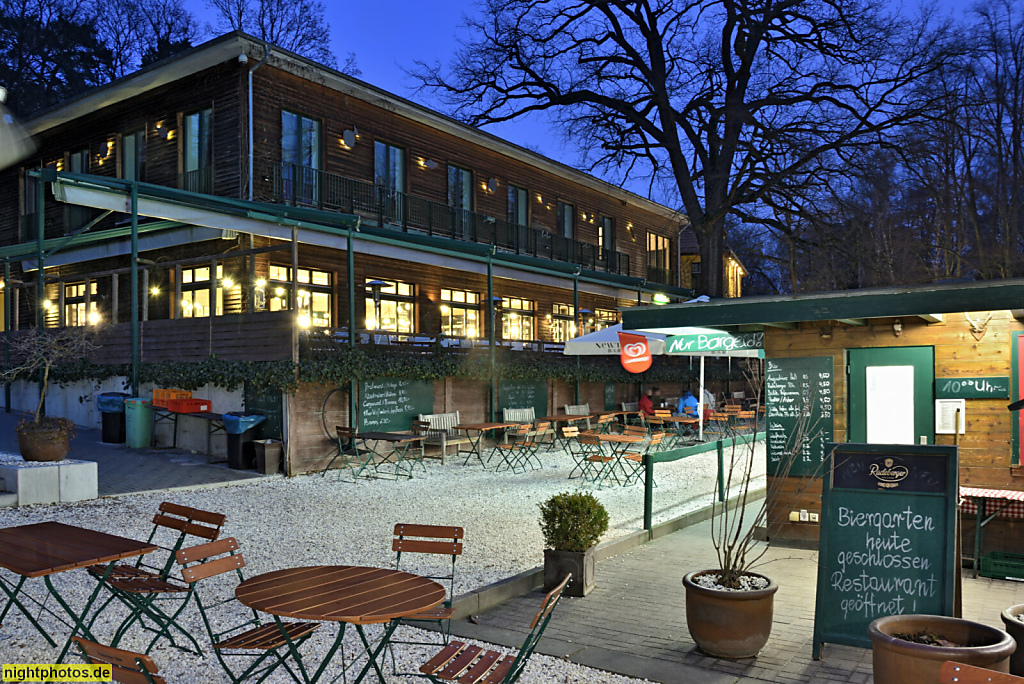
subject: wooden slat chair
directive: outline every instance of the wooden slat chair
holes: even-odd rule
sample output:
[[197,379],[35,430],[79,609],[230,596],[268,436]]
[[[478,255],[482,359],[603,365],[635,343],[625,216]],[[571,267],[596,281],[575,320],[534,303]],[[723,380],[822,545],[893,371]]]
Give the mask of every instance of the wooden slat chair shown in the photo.
[[[144,652],[149,653],[161,637],[167,638],[175,648],[202,655],[202,650],[190,632],[177,626],[177,619],[190,600],[190,589],[170,576],[175,564],[175,554],[190,537],[209,542],[217,539],[226,520],[225,515],[163,501],[153,519],[153,528],[147,541],[158,546],[162,553],[147,554],[139,557],[135,564],[116,564],[106,579],[105,584],[112,594],[94,614],[93,622],[115,598],[128,607],[130,614],[115,631],[110,644],[115,647],[134,624],[138,623],[144,630],[153,632],[154,636]],[[170,631],[177,631],[190,642],[194,650],[178,645]],[[105,565],[87,568],[91,574],[101,580],[106,570]],[[171,614],[161,604],[175,601],[181,602]]]
[[396,674],[414,674],[398,672],[393,646],[397,644],[416,645],[447,645],[450,635],[450,621],[454,613],[453,602],[456,562],[463,551],[464,528],[456,526],[424,525],[399,523],[395,525],[392,548],[395,553],[395,570],[402,570],[403,555],[416,554],[416,562],[410,570],[419,575],[446,585],[447,597],[441,606],[400,619],[399,622],[404,624],[421,622],[436,623],[442,637],[442,642],[391,639],[388,647],[391,652],[393,668]]
[[[589,403],[584,404],[572,405],[564,405],[564,412],[568,415],[574,415],[587,416],[591,413]],[[589,429],[592,427],[590,419],[589,417],[579,422],[586,422],[586,428]]]
[[122,684],[165,684],[164,678],[158,674],[159,670],[151,658],[146,655],[123,650],[103,645],[76,636],[72,639],[77,645],[86,663],[96,665],[110,665],[112,669],[112,681]]
[[[587,479],[590,471],[598,461],[589,458],[602,455],[600,443],[593,431],[581,432],[577,426],[563,426],[561,429],[563,434],[562,439],[567,445],[567,450],[576,464],[569,474],[568,478],[581,477]],[[587,439],[581,442],[582,437]]]
[[[626,474],[626,484],[633,484],[637,482],[644,473],[644,458],[647,454],[651,454],[663,450],[662,442],[666,437],[666,433],[654,433],[644,449],[633,451],[627,451],[623,453],[623,458],[631,468]],[[652,482],[652,486],[657,486],[656,482]]]
[[[245,579],[242,572],[245,562],[234,537],[180,550],[176,553],[176,559],[181,566],[182,577],[192,590],[205,628],[219,662],[234,684],[254,676],[260,682],[282,665],[296,682],[304,683],[308,678],[297,650],[321,624],[312,622],[286,622],[275,617],[273,622],[262,624],[257,612],[240,604],[232,593],[227,599],[206,601],[198,587],[201,581],[235,572],[239,583]],[[252,660],[244,670],[237,672],[230,667],[226,659],[232,657],[244,657]]]
[[419,414],[418,420],[427,422],[426,433],[428,437],[422,444],[427,445],[441,446],[441,462],[443,466],[447,453],[447,447],[450,445],[455,447],[456,455],[460,450],[461,445],[472,445],[472,440],[466,435],[462,434],[453,427],[460,424],[460,411],[435,414]]
[[[533,433],[539,447],[547,443],[549,451],[554,449],[558,441],[558,436],[552,423],[548,421],[537,421],[534,426]],[[536,457],[539,465],[540,464],[539,457]]]
[[639,406],[638,402],[621,402],[620,405],[622,411],[637,412],[632,414],[633,415],[628,414],[624,416],[624,421],[627,425],[632,424],[643,424],[642,416],[639,412]]
[[536,454],[539,444],[535,438],[533,429],[528,425],[521,424],[507,429],[505,437],[507,442],[496,444],[495,450],[502,455],[502,462],[497,465],[496,470],[502,470],[503,464],[514,473],[525,472],[528,465],[535,468],[531,461],[536,459]]
[[727,433],[731,424],[730,414],[722,412],[711,412],[708,416],[705,425],[705,432],[712,433],[723,434]]
[[595,430],[600,433],[610,433],[614,424],[615,416],[610,414],[607,415],[599,416],[596,423]]
[[534,406],[525,408],[502,408],[503,422],[514,422],[530,424],[532,425],[536,419]]
[[613,468],[616,458],[604,452],[600,439],[595,432],[581,432],[578,439],[582,453],[582,474],[583,479],[600,487],[608,477],[613,474]]
[[517,655],[506,654],[457,641],[453,641],[420,668],[420,672],[436,684],[445,681],[457,681],[461,684],[512,684],[518,680],[543,635],[548,623],[566,585],[571,578],[571,573],[556,587],[546,595],[530,626],[530,631]]
[[[344,457],[343,467],[339,469],[338,480],[342,477],[341,473],[345,469],[351,472],[354,481],[362,473],[366,472],[368,477],[372,476],[371,468],[368,467],[370,460],[374,458],[374,452],[364,446],[363,440],[359,439],[355,428],[343,426],[336,426],[335,431],[337,446],[336,459],[340,456]],[[326,473],[334,459],[332,460],[321,474]]]
[[940,668],[938,684],[1024,684],[1024,677],[1017,676],[953,661],[945,661]]

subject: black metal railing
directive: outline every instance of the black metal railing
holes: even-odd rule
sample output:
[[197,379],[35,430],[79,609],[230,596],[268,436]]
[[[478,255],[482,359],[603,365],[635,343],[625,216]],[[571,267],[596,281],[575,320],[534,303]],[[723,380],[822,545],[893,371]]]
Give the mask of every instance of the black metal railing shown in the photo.
[[208,166],[181,174],[179,177],[179,189],[191,192],[203,194],[213,194],[213,166]]
[[273,201],[290,205],[308,206],[358,215],[380,227],[493,245],[502,251],[581,265],[586,268],[628,276],[632,275],[629,255],[556,235],[540,228],[522,225],[389,189],[385,187],[298,165],[281,163],[275,166],[273,173]]
[[647,270],[647,280],[651,282],[674,286],[678,285],[676,279],[674,270],[670,269],[658,268],[649,266]]

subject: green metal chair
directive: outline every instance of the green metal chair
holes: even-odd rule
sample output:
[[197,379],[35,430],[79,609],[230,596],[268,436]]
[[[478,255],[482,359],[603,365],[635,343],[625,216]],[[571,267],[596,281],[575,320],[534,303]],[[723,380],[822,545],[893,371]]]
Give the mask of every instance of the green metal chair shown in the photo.
[[507,429],[505,435],[507,442],[495,444],[495,450],[502,455],[502,462],[496,466],[496,470],[502,470],[503,466],[515,473],[520,471],[524,472],[531,457],[539,446],[530,425],[520,424]]
[[[246,564],[233,537],[219,541],[179,550],[175,557],[182,566],[182,577],[192,590],[214,652],[233,684],[255,676],[260,683],[281,665],[299,684],[305,684],[308,680],[298,649],[321,624],[312,622],[285,622],[276,618],[273,622],[262,624],[256,610],[240,605],[233,593],[228,598],[211,602],[205,601],[197,586],[202,581],[234,571],[240,584],[244,579],[241,569]],[[250,658],[252,662],[239,673],[229,666],[226,658]],[[298,672],[288,663],[294,659]]]
[[165,679],[158,674],[158,668],[149,656],[102,645],[79,637],[73,637],[73,641],[77,644],[83,658],[88,664],[99,665],[109,664],[112,669],[112,681],[122,684],[165,684]]
[[420,668],[420,672],[433,683],[439,684],[443,681],[458,681],[462,684],[511,684],[518,680],[542,636],[565,587],[571,578],[569,573],[561,583],[545,596],[540,609],[532,621],[529,632],[517,655],[505,654],[454,640]]
[[[666,437],[666,433],[653,433],[644,449],[639,451],[625,451],[622,456],[624,463],[632,468],[626,474],[625,484],[634,484],[640,479],[644,472],[644,457],[655,452],[663,450],[662,442]],[[656,482],[652,482],[652,486],[657,487]]]
[[434,646],[447,644],[450,636],[450,621],[454,613],[452,606],[454,587],[456,562],[463,550],[464,528],[456,526],[420,525],[399,523],[394,526],[393,550],[396,554],[395,569],[401,571],[403,555],[416,554],[418,562],[410,570],[421,576],[446,584],[447,598],[439,607],[399,619],[400,624],[427,623],[437,624],[442,638],[441,642],[390,639],[389,646],[391,650],[393,668],[396,674],[414,674],[398,672],[393,646],[397,644]]

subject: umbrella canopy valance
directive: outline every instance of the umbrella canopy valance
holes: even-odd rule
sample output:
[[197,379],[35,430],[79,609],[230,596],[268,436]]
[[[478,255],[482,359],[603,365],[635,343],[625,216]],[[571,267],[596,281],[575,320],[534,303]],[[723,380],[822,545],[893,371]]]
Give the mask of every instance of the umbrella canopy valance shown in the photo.
[[621,323],[566,341],[563,354],[572,355],[620,355],[620,346],[618,333],[627,332],[645,336],[648,340],[648,345],[653,355],[660,355],[665,353],[666,343],[666,335],[655,333],[624,331]]

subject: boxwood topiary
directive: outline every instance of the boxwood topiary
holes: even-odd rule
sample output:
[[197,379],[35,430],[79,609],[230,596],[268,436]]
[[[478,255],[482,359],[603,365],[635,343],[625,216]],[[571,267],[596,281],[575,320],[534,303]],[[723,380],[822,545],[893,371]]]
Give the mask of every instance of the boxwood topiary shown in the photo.
[[606,509],[592,493],[577,491],[558,493],[539,505],[541,512],[541,526],[546,545],[555,550],[562,551],[583,552],[598,542],[609,526],[609,517]]

